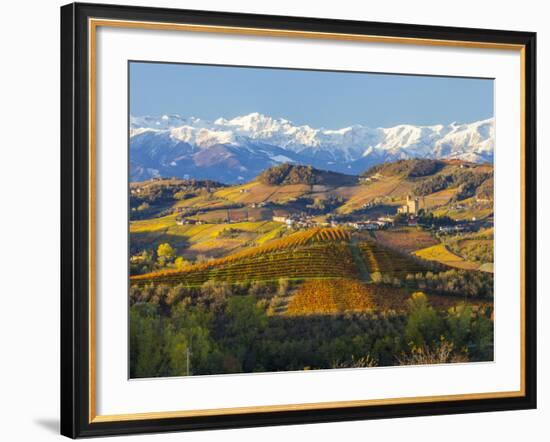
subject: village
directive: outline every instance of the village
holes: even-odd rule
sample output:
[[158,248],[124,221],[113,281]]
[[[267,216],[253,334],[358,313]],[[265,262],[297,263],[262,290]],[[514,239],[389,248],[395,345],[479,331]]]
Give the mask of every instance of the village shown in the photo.
[[[191,210],[177,209],[179,215],[176,219],[176,225],[229,224],[252,221],[267,220],[284,224],[288,229],[301,230],[316,227],[346,227],[358,231],[373,231],[386,229],[398,226],[418,227],[427,230],[435,230],[442,234],[446,234],[476,231],[480,228],[491,226],[493,222],[487,221],[479,222],[474,218],[469,220],[455,221],[449,219],[439,218],[434,223],[433,218],[426,217],[426,212],[420,199],[407,194],[405,203],[397,208],[396,213],[392,214],[388,213],[381,216],[370,216],[360,213],[349,216],[341,216],[330,212],[325,214],[313,213],[289,205],[282,208],[278,205],[268,202],[258,202],[247,205],[237,204],[215,211],[224,213],[221,217],[206,219],[202,216],[214,210],[204,208]],[[371,202],[364,205],[363,210],[374,209],[377,205]],[[259,216],[251,215],[259,213]],[[264,210],[258,212],[259,208]]]
[[346,222],[333,219],[320,222],[315,220],[313,216],[302,214],[293,214],[295,215],[281,216],[273,216],[272,221],[279,222],[286,224],[288,228],[296,229],[316,227],[331,227],[346,226],[358,230],[375,230],[382,229],[393,226],[393,218],[389,216],[383,217],[379,217],[376,219],[366,219],[359,221],[350,221]]

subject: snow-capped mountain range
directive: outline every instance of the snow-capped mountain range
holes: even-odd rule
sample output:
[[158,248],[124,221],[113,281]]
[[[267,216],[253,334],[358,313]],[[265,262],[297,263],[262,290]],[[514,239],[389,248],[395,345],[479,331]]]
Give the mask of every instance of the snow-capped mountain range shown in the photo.
[[157,176],[209,179],[230,183],[250,180],[267,167],[286,162],[311,165],[318,168],[351,174],[359,174],[371,166],[382,162],[413,158],[459,159],[472,162],[492,162],[494,149],[494,129],[493,118],[466,124],[435,125],[431,126],[400,125],[388,128],[373,128],[357,125],[334,130],[294,124],[286,119],[274,118],[256,112],[228,120],[223,118],[211,121],[177,115],[130,117],[130,180],[137,181]]

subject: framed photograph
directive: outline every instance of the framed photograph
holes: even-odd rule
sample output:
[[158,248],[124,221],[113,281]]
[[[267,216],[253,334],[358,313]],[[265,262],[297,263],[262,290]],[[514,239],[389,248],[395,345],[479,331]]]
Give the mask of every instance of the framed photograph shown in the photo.
[[61,8],[61,147],[62,151],[61,312],[61,433],[70,437],[259,426],[536,408],[536,252],[535,33],[73,3]]

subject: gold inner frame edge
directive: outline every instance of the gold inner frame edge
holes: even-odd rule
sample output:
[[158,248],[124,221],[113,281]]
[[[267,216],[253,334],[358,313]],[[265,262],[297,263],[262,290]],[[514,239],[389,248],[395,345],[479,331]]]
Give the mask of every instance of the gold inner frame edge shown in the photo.
[[[240,27],[134,21],[90,18],[88,22],[88,42],[89,144],[89,258],[89,402],[88,422],[92,423],[208,416],[307,410],[319,410],[333,408],[341,408],[451,401],[523,397],[525,393],[525,210],[525,98],[525,46],[521,44],[513,44],[451,40],[335,33]],[[214,409],[205,409],[102,415],[96,415],[96,322],[95,301],[96,247],[95,239],[96,177],[96,40],[97,30],[99,26],[106,27],[144,29],[261,36],[334,40],[378,43],[489,49],[518,51],[520,55],[520,156],[521,178],[520,275],[520,390],[514,391],[427,396],[293,404],[252,406]]]

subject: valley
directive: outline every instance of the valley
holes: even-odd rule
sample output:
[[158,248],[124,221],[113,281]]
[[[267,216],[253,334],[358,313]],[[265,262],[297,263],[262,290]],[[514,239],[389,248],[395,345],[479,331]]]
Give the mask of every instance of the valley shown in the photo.
[[[230,185],[212,180],[155,178],[130,184],[130,296],[132,329],[141,335],[161,329],[160,344],[169,358],[171,334],[179,330],[198,352],[193,357],[193,374],[223,373],[360,366],[401,364],[411,348],[407,339],[417,339],[410,335],[414,314],[432,317],[434,332],[452,339],[456,319],[468,324],[468,330],[449,357],[484,361],[492,355],[493,274],[493,223],[492,166],[457,160],[410,159],[376,165],[355,176],[293,164],[272,166],[247,183]],[[136,377],[173,375],[159,363],[153,368],[133,370]],[[323,344],[309,333],[325,334],[320,328],[330,329],[336,334]],[[286,363],[276,360],[280,345],[289,359]],[[376,327],[364,337],[359,331],[366,327]],[[137,348],[135,358],[151,351]],[[257,338],[246,342],[249,332]]]
[[128,61],[127,146],[108,146],[128,150],[128,281],[127,300],[129,340],[129,378],[147,378],[342,369],[494,361],[494,231],[495,85],[493,79],[318,68],[308,69],[260,66]]
[[[486,230],[492,228],[492,195],[478,195],[485,181],[492,179],[492,172],[487,172],[487,167],[462,162],[429,161],[435,169],[422,176],[412,176],[411,171],[376,168],[362,176],[353,176],[322,171],[306,166],[276,166],[246,184],[229,186],[214,181],[170,180],[156,179],[130,184],[130,227],[132,256],[147,250],[151,251],[166,241],[186,260],[194,262],[200,254],[205,259],[217,258],[310,228],[342,228],[356,236],[368,236],[389,247],[400,249],[408,253],[439,244],[442,237]],[[403,164],[419,164],[429,160],[407,160]],[[432,181],[444,180],[446,189]]]

